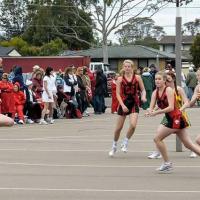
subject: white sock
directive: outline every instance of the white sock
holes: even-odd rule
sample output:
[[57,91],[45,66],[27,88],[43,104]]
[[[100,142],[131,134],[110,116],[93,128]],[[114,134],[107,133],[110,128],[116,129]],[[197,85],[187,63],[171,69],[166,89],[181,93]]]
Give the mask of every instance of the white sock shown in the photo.
[[117,142],[115,141],[113,141],[112,147],[117,147]]
[[125,137],[123,143],[127,145],[129,140],[127,137]]

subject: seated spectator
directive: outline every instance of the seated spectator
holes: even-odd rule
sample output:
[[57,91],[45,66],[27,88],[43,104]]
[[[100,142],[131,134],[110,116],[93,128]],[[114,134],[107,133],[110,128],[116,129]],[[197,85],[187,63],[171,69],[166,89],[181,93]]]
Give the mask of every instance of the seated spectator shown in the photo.
[[73,98],[70,96],[65,94],[62,86],[58,86],[57,97],[59,98],[57,99],[58,105],[61,111],[61,116],[63,117],[65,116],[67,118],[81,118],[82,116],[82,115],[80,111],[77,107],[76,102],[74,102]]
[[40,104],[37,100],[35,95],[33,91],[32,92],[32,88],[33,86],[32,81],[28,80],[26,82],[27,89],[25,91],[26,96],[26,100],[25,104],[24,111],[26,114],[28,118],[27,121],[27,123],[32,124],[35,122],[38,122],[41,117],[41,114],[42,110]]
[[3,73],[2,77],[2,81],[0,81],[1,100],[1,113],[4,114],[8,114],[10,118],[11,117],[15,117],[13,115],[14,111],[14,107],[13,94],[13,85],[12,83],[8,81],[8,75],[7,73]]
[[18,120],[19,118],[18,124],[24,124],[24,116],[23,111],[26,99],[25,100],[25,96],[23,92],[21,91],[20,90],[20,85],[17,81],[14,85],[14,104],[15,102],[14,109],[14,113],[17,114]]

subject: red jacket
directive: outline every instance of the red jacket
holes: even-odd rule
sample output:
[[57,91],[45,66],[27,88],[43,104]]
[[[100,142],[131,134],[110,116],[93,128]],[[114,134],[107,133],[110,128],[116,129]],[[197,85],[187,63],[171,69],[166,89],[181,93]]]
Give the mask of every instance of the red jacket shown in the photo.
[[26,100],[25,95],[22,91],[17,91],[19,92],[14,92],[14,98],[15,106],[20,105],[24,105]]
[[1,112],[4,113],[13,113],[14,109],[13,92],[13,84],[9,82],[5,81],[0,81],[0,85],[1,97],[2,102],[1,105]]

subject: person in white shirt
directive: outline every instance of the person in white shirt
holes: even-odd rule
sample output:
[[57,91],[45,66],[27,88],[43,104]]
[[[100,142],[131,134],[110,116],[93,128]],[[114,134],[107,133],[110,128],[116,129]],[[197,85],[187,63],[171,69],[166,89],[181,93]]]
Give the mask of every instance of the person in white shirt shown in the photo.
[[[53,77],[53,68],[49,67],[47,67],[43,81],[43,87],[42,100],[44,104],[44,107],[42,111],[42,115],[41,117],[40,124],[45,125],[49,124],[47,123],[53,124],[54,122],[53,117],[52,119],[53,113],[53,107],[54,101],[53,92],[55,88],[55,79]],[[44,120],[45,116],[48,112],[49,110],[49,117],[46,121]]]

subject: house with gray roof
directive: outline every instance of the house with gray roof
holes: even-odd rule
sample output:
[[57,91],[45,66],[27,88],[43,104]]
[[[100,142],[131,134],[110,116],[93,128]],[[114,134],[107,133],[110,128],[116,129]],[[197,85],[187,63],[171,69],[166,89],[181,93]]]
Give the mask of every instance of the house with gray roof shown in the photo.
[[[127,46],[109,46],[108,49],[108,55],[110,67],[111,70],[113,70],[117,71],[120,67],[122,63],[125,59],[129,59],[133,60],[137,67],[141,66],[144,67],[149,66],[152,64],[158,65],[159,62],[159,68],[162,69],[165,67],[166,63],[170,62],[174,63],[175,58],[175,54],[171,53],[163,52],[159,50],[139,45],[129,45]],[[102,48],[96,48],[92,49],[77,51],[65,51],[59,55],[66,56],[79,55],[86,56],[90,56],[92,62],[102,62],[103,60],[103,53]],[[187,59],[184,57],[182,57],[182,59]]]
[[15,56],[21,56],[14,47],[6,47],[0,46],[0,57]]
[[[175,51],[175,36],[163,36],[163,37],[159,42],[160,51],[164,51],[170,53],[174,53]],[[194,36],[182,36],[182,42],[181,49],[183,53],[184,54],[189,56],[188,58],[192,57],[190,56],[189,55],[189,51],[191,46],[193,42]]]

